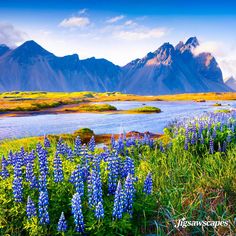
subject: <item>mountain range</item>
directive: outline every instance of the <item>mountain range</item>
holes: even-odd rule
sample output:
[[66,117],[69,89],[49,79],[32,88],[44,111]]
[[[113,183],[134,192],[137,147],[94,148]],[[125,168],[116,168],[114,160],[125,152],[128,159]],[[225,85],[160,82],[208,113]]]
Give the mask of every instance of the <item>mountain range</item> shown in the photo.
[[231,77],[228,78],[225,82],[226,85],[235,91],[236,91],[236,79],[235,78],[231,76]]
[[165,43],[154,52],[150,52],[144,57],[140,59],[135,59],[123,67],[118,66],[105,59],[90,58],[81,60],[77,54],[69,55],[62,57],[58,57],[46,50],[34,41],[27,41],[15,49],[12,49],[5,45],[0,45],[0,92],[13,90],[28,91],[36,90],[45,91],[95,91],[99,92],[116,91],[145,95],[205,92],[215,91],[220,92],[233,91],[223,82],[222,73],[214,57],[208,52],[202,53],[195,55],[194,51],[200,45],[196,37],[191,37],[185,42],[179,42],[175,47],[169,43]]

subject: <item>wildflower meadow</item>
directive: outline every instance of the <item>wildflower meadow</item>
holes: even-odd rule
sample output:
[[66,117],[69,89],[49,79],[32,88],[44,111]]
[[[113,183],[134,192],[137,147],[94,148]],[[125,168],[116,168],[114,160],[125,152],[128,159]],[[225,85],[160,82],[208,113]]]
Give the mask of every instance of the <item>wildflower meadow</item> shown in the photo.
[[[0,235],[152,235],[187,235],[191,232],[200,235],[231,235],[235,232],[236,180],[235,174],[236,166],[236,112],[229,113],[208,113],[192,119],[182,119],[171,122],[164,130],[164,135],[158,139],[153,139],[150,134],[127,136],[123,134],[116,140],[112,135],[110,144],[102,147],[97,147],[93,136],[88,143],[82,143],[79,135],[75,140],[71,141],[61,139],[55,140],[45,136],[44,140],[26,147],[22,146],[1,150],[0,203]],[[228,227],[207,227],[195,226],[191,228],[176,228],[176,222],[183,217],[190,220],[229,221]]]

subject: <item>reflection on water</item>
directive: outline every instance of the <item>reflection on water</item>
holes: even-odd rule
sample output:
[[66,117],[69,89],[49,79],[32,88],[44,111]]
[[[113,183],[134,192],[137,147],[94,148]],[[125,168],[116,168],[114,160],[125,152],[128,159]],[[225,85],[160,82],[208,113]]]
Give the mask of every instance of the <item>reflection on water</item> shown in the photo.
[[[155,133],[161,133],[163,129],[170,121],[174,119],[189,116],[193,116],[208,111],[212,111],[218,109],[229,109],[232,107],[236,107],[236,101],[229,101],[219,102],[224,106],[220,107],[213,107],[214,102],[196,103],[198,102],[168,102],[158,101],[156,102],[145,102],[145,105],[159,107],[163,112],[156,114],[93,114],[89,113],[73,114],[46,115],[42,115],[23,117],[12,117],[0,118],[0,139],[11,138],[16,138],[30,136],[37,136],[47,134],[51,134],[70,133],[80,128],[87,127],[93,130],[96,134],[107,133],[120,133],[124,131],[141,131],[139,132],[149,131]],[[119,109],[125,110],[143,106],[143,102],[133,102],[110,102],[108,103],[115,106]]]

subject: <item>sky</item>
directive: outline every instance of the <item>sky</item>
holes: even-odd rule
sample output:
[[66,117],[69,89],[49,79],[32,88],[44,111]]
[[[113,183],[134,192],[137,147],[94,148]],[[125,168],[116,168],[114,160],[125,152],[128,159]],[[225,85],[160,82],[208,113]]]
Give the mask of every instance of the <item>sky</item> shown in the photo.
[[236,79],[236,2],[225,0],[226,1],[210,0],[187,1],[165,0],[135,0],[121,0],[117,1],[91,0],[49,0],[45,1],[23,0],[0,0],[0,44],[5,44],[13,48],[28,40],[34,40],[46,49],[58,56],[62,56],[77,53],[81,59],[92,57],[101,58],[105,58],[118,65],[122,66],[134,59],[144,57],[149,51],[154,51],[165,42],[169,42],[175,46],[180,40],[185,41],[192,36],[196,36],[200,42],[200,46],[197,50],[198,53],[205,51],[210,52],[214,55],[222,70],[224,79],[233,75]]

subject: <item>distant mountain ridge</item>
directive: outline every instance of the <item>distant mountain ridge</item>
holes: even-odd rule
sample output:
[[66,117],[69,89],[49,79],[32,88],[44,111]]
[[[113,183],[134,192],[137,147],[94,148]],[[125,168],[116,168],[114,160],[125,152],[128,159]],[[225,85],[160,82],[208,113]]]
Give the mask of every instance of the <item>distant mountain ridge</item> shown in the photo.
[[236,79],[235,78],[231,76],[231,77],[228,78],[225,83],[226,85],[235,91],[236,91]]
[[220,92],[231,91],[231,88],[224,84],[221,71],[214,57],[209,53],[202,53],[196,56],[194,54],[194,50],[199,44],[197,37],[191,37],[185,43],[181,42],[175,47],[169,43],[165,43],[155,51],[149,53],[143,58],[132,61],[122,68],[105,59],[97,59],[93,57],[88,59],[80,60],[77,54],[70,55],[62,57],[58,57],[43,48],[34,41],[27,41],[15,49],[11,49],[5,45],[0,45],[0,91],[22,90],[23,91],[41,90],[48,91],[95,91],[99,92],[114,91],[118,91],[137,94],[148,95],[194,92],[208,92],[213,91]]

